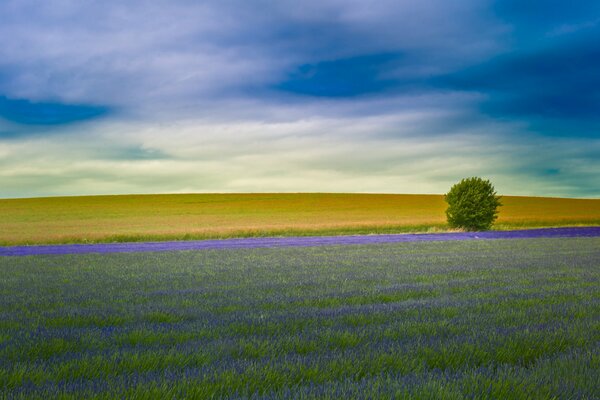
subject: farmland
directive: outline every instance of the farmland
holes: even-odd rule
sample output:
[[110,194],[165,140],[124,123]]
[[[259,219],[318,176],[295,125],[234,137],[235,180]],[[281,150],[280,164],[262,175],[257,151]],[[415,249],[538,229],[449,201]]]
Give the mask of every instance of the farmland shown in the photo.
[[392,398],[600,398],[600,238],[565,238],[451,242],[407,243],[299,248],[213,250],[169,252],[13,257],[0,257],[0,391],[9,398],[203,398],[227,396],[237,398]]
[[[330,194],[186,194],[182,195],[147,195],[64,197],[0,200],[0,245],[55,243],[119,242],[158,240],[178,240],[258,236],[279,236],[421,232],[445,230],[445,204],[442,195]],[[495,229],[584,225],[600,225],[600,199],[571,199],[505,196]]]

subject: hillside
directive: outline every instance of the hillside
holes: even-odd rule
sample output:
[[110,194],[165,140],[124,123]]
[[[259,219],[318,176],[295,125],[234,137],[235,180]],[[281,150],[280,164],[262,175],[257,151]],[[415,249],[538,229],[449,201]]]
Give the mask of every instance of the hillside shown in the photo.
[[[305,235],[441,231],[445,229],[445,204],[442,195],[350,194],[317,194],[313,193],[291,194],[184,194],[62,197],[0,200],[0,245],[24,244],[196,239],[280,235]],[[505,196],[495,229],[579,225],[600,225],[600,199],[573,199]]]

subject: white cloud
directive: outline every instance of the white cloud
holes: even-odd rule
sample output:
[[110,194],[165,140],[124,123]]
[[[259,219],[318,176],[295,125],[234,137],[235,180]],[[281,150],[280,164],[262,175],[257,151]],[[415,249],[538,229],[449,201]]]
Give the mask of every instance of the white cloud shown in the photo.
[[[599,141],[583,144],[578,139],[564,140],[541,146],[534,140],[514,136],[508,141],[507,127],[491,122],[464,132],[418,136],[414,131],[419,122],[444,121],[446,116],[431,110],[376,117],[340,117],[324,116],[301,118],[294,121],[279,122],[186,120],[177,123],[105,122],[101,125],[79,127],[53,137],[32,137],[24,141],[3,142],[0,146],[0,183],[4,197],[41,195],[82,194],[194,192],[316,192],[444,193],[459,178],[475,175],[491,178],[501,193],[528,195],[590,195],[594,189],[580,190],[584,181],[593,181],[595,172],[600,166],[593,158],[585,165],[578,162],[584,156],[581,149],[600,151]],[[565,171],[564,176],[540,176],[548,164]],[[543,153],[558,154],[562,148],[572,149],[550,162]],[[83,133],[85,140],[78,140]]]

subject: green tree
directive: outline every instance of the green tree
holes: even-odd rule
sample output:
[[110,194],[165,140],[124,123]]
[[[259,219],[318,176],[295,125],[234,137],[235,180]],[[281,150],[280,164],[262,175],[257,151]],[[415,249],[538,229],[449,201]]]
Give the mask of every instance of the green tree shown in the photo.
[[448,204],[446,212],[448,223],[451,228],[462,228],[470,231],[485,230],[490,229],[497,217],[498,213],[498,208],[502,205],[499,197],[490,181],[478,177],[464,178],[458,183],[451,187],[450,191],[445,195],[445,199]]

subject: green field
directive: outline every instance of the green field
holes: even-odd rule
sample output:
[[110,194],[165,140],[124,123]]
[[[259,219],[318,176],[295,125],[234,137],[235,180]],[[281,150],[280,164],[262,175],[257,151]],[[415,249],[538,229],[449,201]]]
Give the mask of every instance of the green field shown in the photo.
[[0,257],[0,398],[31,399],[89,399],[255,398],[336,399],[342,398],[457,399],[600,399],[600,238],[442,242],[302,248],[250,249],[95,255]]
[[[0,245],[51,243],[69,243],[220,238],[258,236],[420,232],[445,230],[445,204],[442,195],[332,194],[186,194],[182,195],[146,195],[63,197],[0,200]],[[503,198],[503,205],[495,229],[507,229],[575,225],[600,225],[600,199],[570,199],[508,196]]]

